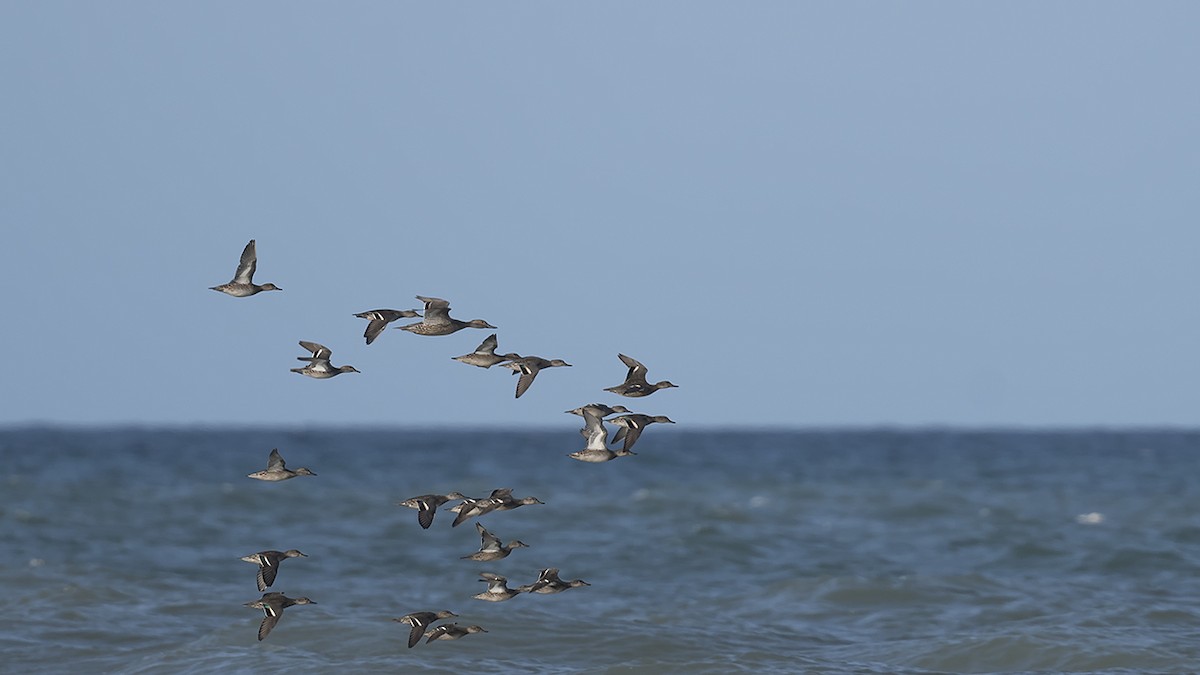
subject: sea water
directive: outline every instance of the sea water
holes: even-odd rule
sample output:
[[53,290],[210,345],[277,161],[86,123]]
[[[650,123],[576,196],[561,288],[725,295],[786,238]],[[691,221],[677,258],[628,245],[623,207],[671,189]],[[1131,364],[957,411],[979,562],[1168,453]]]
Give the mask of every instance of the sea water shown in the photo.
[[[629,457],[592,465],[567,458],[584,443],[570,423],[560,430],[140,429],[12,428],[0,431],[0,671],[7,673],[376,673],[781,673],[1200,672],[1200,433],[1188,431],[704,430],[651,426]],[[415,511],[394,504],[413,495],[456,490],[479,497],[500,486],[546,502],[479,518],[500,539],[530,544],[493,563],[462,560],[481,544],[473,519],[457,528],[444,506],[429,530],[419,528]],[[262,613],[242,605],[258,598],[254,567],[238,558],[260,550],[291,548],[310,556],[284,561],[273,589],[319,603],[289,608],[265,642],[255,639]],[[592,584],[555,595],[521,595],[500,604],[475,600],[481,570],[505,575],[513,586],[532,582],[546,566]],[[390,620],[410,612],[443,609],[489,632],[406,648],[408,627]],[[292,469],[304,465],[319,474],[271,484],[250,479],[277,446]]]

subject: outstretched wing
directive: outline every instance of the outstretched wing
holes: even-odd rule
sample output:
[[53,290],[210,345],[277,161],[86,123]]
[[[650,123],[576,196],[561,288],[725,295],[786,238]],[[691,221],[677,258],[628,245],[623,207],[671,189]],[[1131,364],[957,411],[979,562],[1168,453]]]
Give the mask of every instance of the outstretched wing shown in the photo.
[[630,426],[621,428],[625,431],[623,438],[624,440],[623,449],[629,452],[639,437],[644,427],[640,425],[632,424]]
[[450,322],[449,314],[450,308],[449,302],[443,299],[418,295],[415,297],[425,303],[424,310],[423,322],[427,324],[445,324]]
[[419,503],[418,518],[418,522],[423,529],[428,529],[431,525],[435,516],[437,507],[436,503],[429,500],[421,500]]
[[389,322],[387,319],[372,318],[365,329],[364,336],[368,345],[372,343],[383,331]]
[[270,452],[267,468],[267,471],[282,471],[286,469],[286,464],[282,457],[276,448]]
[[590,411],[585,411],[583,415],[585,422],[585,428],[581,430],[587,439],[586,449],[607,449],[607,430],[604,426],[602,418],[595,415]]
[[233,283],[251,284],[256,268],[256,243],[253,239],[248,242],[242,253],[240,260],[233,279]]
[[272,611],[268,608],[266,615],[260,625],[258,633],[258,640],[261,641],[268,635],[279,621],[281,614],[279,613],[272,613]]
[[474,351],[479,354],[489,354],[494,355],[498,345],[497,334],[492,334],[484,339]]
[[272,586],[276,578],[278,570],[278,566],[277,562],[264,558],[260,564],[258,579],[259,590],[264,592],[266,587]]
[[499,550],[501,542],[498,538],[487,530],[478,522],[476,526],[481,538],[481,543],[480,550]]
[[529,389],[537,375],[539,369],[531,367],[526,364],[519,364],[520,377],[517,383],[515,397],[518,398]]
[[619,353],[618,357],[629,369],[627,373],[626,380],[640,380],[645,378],[648,370],[643,364],[631,357]]
[[318,343],[300,340],[299,345],[312,353],[312,357],[298,357],[298,360],[310,360],[308,361],[323,360],[328,361],[332,353],[330,349]]
[[424,633],[424,626],[417,622],[413,621],[408,640],[408,647],[410,648],[414,647],[418,643],[419,643]]

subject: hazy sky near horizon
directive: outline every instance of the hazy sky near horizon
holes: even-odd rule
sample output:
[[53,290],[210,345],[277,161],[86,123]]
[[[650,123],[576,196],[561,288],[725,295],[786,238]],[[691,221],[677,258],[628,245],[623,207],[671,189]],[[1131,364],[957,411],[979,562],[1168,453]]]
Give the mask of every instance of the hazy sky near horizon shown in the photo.
[[[1200,311],[1197,307],[1200,193],[1199,3],[691,2],[581,3],[11,2],[0,4],[0,212],[4,369],[0,423],[552,426],[574,424],[562,411],[591,401],[617,402],[688,425],[1200,425]],[[417,308],[416,294],[448,298],[457,317],[496,324],[501,350],[563,358],[574,366],[546,371],[520,400],[510,371],[455,364],[491,331],[469,330],[434,339],[391,329],[367,347],[355,311]],[[626,401],[601,391],[625,376],[617,352],[631,354],[680,388]],[[322,382],[294,375],[301,339],[321,342],[362,371]],[[237,300],[207,289],[230,280],[243,245],[258,240],[258,280],[286,290]]]

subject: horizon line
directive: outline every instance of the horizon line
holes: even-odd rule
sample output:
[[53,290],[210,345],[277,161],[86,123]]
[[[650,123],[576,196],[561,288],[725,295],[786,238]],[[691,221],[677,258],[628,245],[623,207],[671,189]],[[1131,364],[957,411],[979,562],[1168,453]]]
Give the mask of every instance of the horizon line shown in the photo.
[[[1168,423],[1106,424],[1036,424],[1008,423],[978,424],[944,423],[773,424],[725,424],[697,423],[679,427],[665,426],[659,433],[684,433],[689,431],[825,433],[927,433],[934,432],[959,433],[1199,433],[1200,426]],[[484,432],[493,431],[516,432],[553,432],[563,430],[564,425],[499,423],[495,424],[469,424],[336,423],[330,422],[297,424],[279,423],[178,422],[91,422],[30,421],[0,424],[0,433],[28,431],[187,431],[192,432],[265,430],[308,431],[404,431],[409,432],[440,431]]]

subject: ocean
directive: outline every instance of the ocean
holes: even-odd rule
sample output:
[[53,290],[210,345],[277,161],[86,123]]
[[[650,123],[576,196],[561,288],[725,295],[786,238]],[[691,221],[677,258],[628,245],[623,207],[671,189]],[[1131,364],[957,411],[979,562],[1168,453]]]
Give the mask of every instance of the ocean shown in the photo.
[[[702,430],[654,425],[637,441],[636,456],[590,465],[565,457],[584,446],[573,417],[556,430],[19,428],[0,429],[0,671],[7,673],[730,673],[1179,673],[1200,671],[1200,431]],[[460,559],[480,547],[473,520],[456,528],[444,506],[428,531],[398,501],[415,495],[456,490],[479,497],[500,486],[546,502],[479,518],[499,538],[529,544],[490,564]],[[256,638],[263,612],[242,605],[259,598],[253,566],[238,559],[259,550],[294,548],[309,556],[284,561],[272,590],[313,599],[316,605],[290,607],[265,642]],[[482,570],[507,576],[512,587],[531,582],[548,566],[592,584],[553,595],[524,594],[497,604],[475,600]],[[406,648],[408,627],[390,620],[410,612],[443,608],[489,632]],[[292,468],[306,466],[318,475],[275,483],[250,480],[276,446]]]

